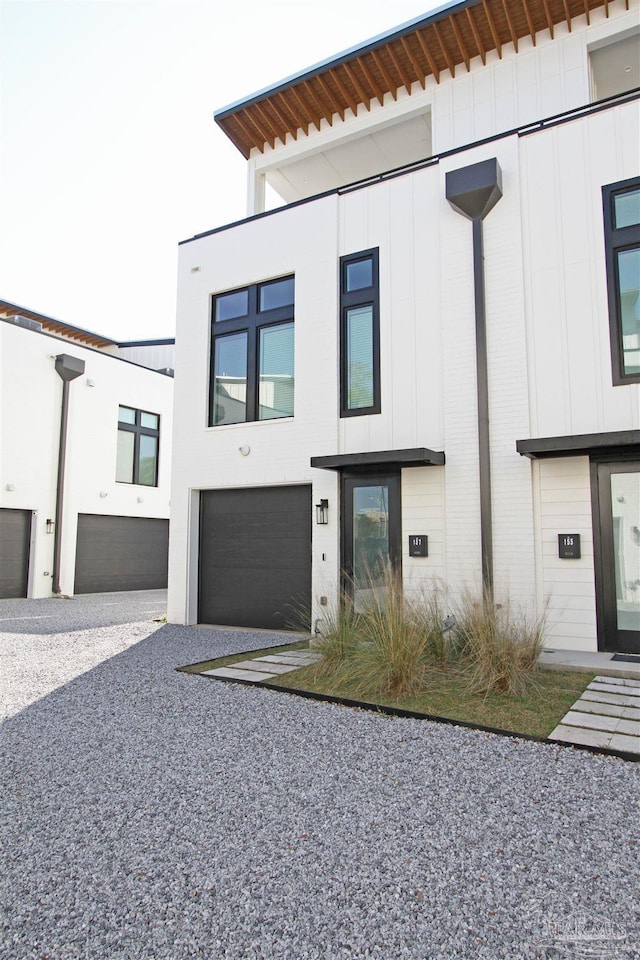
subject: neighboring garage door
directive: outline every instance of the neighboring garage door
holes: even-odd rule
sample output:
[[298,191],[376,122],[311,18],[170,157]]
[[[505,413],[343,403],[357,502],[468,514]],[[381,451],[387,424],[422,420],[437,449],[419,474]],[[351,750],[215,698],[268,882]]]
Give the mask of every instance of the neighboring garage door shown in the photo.
[[75,594],[91,593],[166,588],[168,578],[168,543],[169,521],[164,519],[78,514],[75,579]]
[[201,492],[199,570],[199,622],[206,623],[275,629],[294,627],[296,617],[303,610],[303,623],[308,629],[310,620],[311,581],[311,489],[308,485]]
[[0,599],[27,597],[27,590],[32,511],[9,509],[0,509]]

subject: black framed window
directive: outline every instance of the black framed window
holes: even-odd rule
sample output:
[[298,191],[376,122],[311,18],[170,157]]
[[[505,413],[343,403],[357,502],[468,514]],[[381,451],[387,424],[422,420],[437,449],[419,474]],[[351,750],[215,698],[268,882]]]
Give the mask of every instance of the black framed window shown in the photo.
[[613,378],[614,385],[640,381],[640,178],[635,178],[603,187],[605,245]]
[[380,390],[380,335],[379,312],[379,263],[378,248],[346,256],[340,259],[340,388],[341,396],[340,405],[342,417],[381,413]]
[[156,414],[120,405],[118,412],[118,425],[116,475],[116,482],[150,486],[157,486],[160,424],[160,416]]
[[213,426],[287,417],[294,415],[294,276],[289,276],[212,296],[212,333],[209,402],[209,425]]

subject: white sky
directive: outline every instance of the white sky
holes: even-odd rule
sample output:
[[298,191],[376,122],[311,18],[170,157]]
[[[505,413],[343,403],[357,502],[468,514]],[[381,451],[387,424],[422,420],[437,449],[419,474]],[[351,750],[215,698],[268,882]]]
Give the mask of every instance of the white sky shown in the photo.
[[178,241],[246,215],[245,160],[212,120],[213,111],[442,4],[440,0],[97,0],[0,0],[0,55],[2,162],[0,169],[0,298],[120,340],[173,336]]

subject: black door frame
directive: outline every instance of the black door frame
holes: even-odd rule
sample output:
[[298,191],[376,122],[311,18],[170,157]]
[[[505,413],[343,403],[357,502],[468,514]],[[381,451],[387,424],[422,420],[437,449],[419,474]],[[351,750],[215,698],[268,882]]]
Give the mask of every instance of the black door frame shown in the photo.
[[[613,529],[610,496],[610,478],[612,473],[640,471],[640,463],[637,456],[590,457],[593,529],[596,613],[598,649],[604,652],[640,653],[640,631],[619,631],[617,627],[617,609],[615,599],[615,573],[612,561],[614,554]],[[603,477],[607,477],[607,482],[602,482]]]
[[343,471],[341,475],[340,563],[342,592],[345,597],[351,598],[353,591],[353,489],[358,486],[380,485],[387,484],[389,493],[389,555],[392,569],[397,572],[402,572],[402,523],[401,500],[401,473],[399,469],[384,470],[377,466],[367,470]]

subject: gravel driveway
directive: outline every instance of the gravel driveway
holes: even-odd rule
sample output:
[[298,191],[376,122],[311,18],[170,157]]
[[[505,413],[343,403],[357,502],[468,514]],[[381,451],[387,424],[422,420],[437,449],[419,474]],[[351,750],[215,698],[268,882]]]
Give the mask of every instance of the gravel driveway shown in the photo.
[[[622,760],[407,719],[395,719],[175,672],[176,665],[283,641],[275,635],[163,625],[152,620],[162,611],[162,594],[152,593],[61,600],[0,602],[1,696],[7,715],[0,742],[2,841],[2,960],[221,960],[225,958],[431,960],[599,956],[611,960],[640,957],[640,766]],[[599,953],[585,952],[597,928]]]

